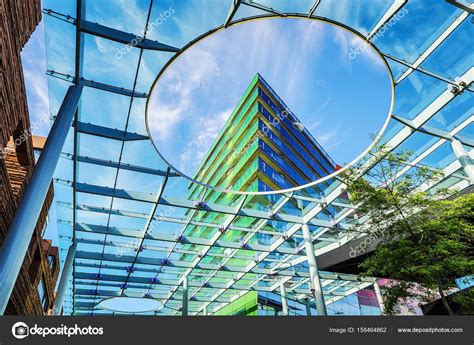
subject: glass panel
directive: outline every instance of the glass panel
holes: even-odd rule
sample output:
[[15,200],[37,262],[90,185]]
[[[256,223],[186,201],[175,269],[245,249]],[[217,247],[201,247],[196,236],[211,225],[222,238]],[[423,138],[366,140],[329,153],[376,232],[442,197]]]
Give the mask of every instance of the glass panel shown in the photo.
[[375,42],[378,48],[385,53],[388,53],[406,61],[413,62],[420,56],[453,21],[462,11],[446,2],[440,1],[434,2],[430,0],[412,0],[407,2],[399,12],[398,16],[400,19],[386,30],[384,34],[379,36]]
[[438,73],[453,80],[458,77],[464,74],[468,69],[472,67],[474,58],[474,50],[465,48],[470,45],[471,41],[474,36],[474,26],[471,20],[472,16],[466,18],[460,26],[435,50],[421,66],[432,72]]
[[177,2],[173,0],[163,0],[158,2],[154,2],[150,18],[150,28],[147,33],[149,38],[180,48],[187,44],[191,40],[206,32],[223,24],[231,4],[233,0],[212,0],[208,1],[194,0],[181,1]]
[[[100,301],[126,292],[127,296],[155,298],[166,304],[157,314],[180,315],[182,288],[179,283],[187,271],[189,281],[199,286],[190,287],[190,314],[197,313],[209,300],[208,312],[216,312],[242,294],[243,289],[277,287],[280,277],[268,274],[245,273],[244,268],[272,269],[295,273],[288,281],[287,293],[292,315],[306,314],[305,306],[294,300],[309,291],[308,266],[302,255],[286,253],[304,249],[302,232],[297,224],[301,216],[318,209],[309,226],[319,255],[344,244],[351,231],[346,228],[364,217],[351,214],[329,230],[321,222],[333,223],[350,209],[350,199],[343,193],[335,193],[341,185],[340,180],[333,179],[296,192],[297,198],[279,194],[246,197],[243,212],[260,211],[267,218],[274,211],[270,220],[247,215],[232,216],[224,206],[237,207],[243,199],[239,194],[225,194],[196,185],[171,170],[164,192],[147,232],[147,221],[154,207],[153,203],[101,195],[100,188],[88,193],[75,191],[71,182],[115,188],[118,193],[139,192],[143,196],[156,196],[165,178],[161,175],[169,168],[148,140],[124,142],[84,133],[77,134],[77,152],[79,156],[120,163],[123,167],[118,168],[78,161],[74,178],[74,134],[71,128],[55,173],[54,183],[58,239],[62,266],[73,236],[79,243],[75,266],[74,284],[70,286],[66,296],[65,313],[104,315],[112,312],[95,308]],[[85,19],[129,33],[143,35],[149,10],[148,38],[181,48],[197,37],[223,24],[233,0],[154,1],[150,10],[150,1],[115,2],[88,1]],[[320,160],[321,152],[301,140],[290,122],[286,136],[272,134],[247,151],[237,148],[250,156],[260,149],[266,156],[245,167],[230,164],[226,155],[214,156],[222,161],[206,179],[230,187],[270,191],[279,183],[297,182],[336,168]],[[86,79],[148,93],[155,78],[174,53],[141,50],[84,33],[83,75]],[[384,52],[413,63],[463,11],[444,1],[412,0],[405,3],[390,23],[373,38],[374,44]],[[147,136],[145,117],[146,101],[86,87],[81,98],[79,121]],[[469,15],[420,66],[453,80],[466,72],[472,65],[473,53],[466,49],[474,32]],[[322,0],[314,14],[338,21],[364,34],[370,32],[395,1],[348,1]],[[412,121],[447,89],[446,83],[416,71],[396,86],[394,114]],[[73,76],[75,69],[75,28],[70,18],[63,21],[44,13],[47,68]],[[474,96],[467,90],[455,97],[423,125],[470,139],[474,137],[474,126],[466,122],[472,114]],[[458,164],[449,142],[415,130],[395,150],[412,150],[411,158],[424,157],[418,164],[440,169]],[[327,117],[327,110],[316,107],[332,96],[331,87],[346,96],[351,85],[374,100],[374,92],[360,81],[348,84],[347,75],[363,57],[358,55],[343,69],[342,80],[327,78],[310,97],[315,108]],[[371,305],[367,290],[344,297],[327,307],[330,315],[376,315],[380,310]],[[255,314],[278,314],[281,297],[276,292],[254,293]],[[281,11],[308,13],[314,0],[257,0],[262,5]],[[51,116],[56,114],[71,83],[50,76],[48,82]],[[263,124],[279,111],[274,94],[258,94],[263,99],[262,104],[248,104],[248,111],[261,112]],[[358,283],[340,280],[322,279],[327,299],[358,289]],[[44,7],[76,18],[75,1],[45,0]],[[467,185],[468,181],[461,167],[430,190]],[[385,143],[402,131],[407,133],[406,126],[392,119],[383,137]],[[243,4],[233,19],[270,13]],[[388,59],[394,78],[398,79],[407,67]],[[347,56],[353,47],[353,42],[333,36]],[[235,73],[235,58],[231,67],[204,71],[209,74]],[[269,175],[248,183],[247,179],[264,166]],[[42,280],[37,290],[44,307],[48,304]],[[264,61],[276,60],[274,52],[282,48],[263,49],[259,40],[260,56],[264,50],[274,55]],[[331,128],[319,129],[318,134],[329,136],[336,125],[331,121]],[[285,101],[300,107],[301,91],[295,100],[285,96]],[[251,137],[242,132],[239,141],[242,147]],[[324,151],[338,139],[333,136],[324,143]],[[185,71],[191,76],[198,70],[195,59],[192,68]],[[206,133],[210,126],[201,125],[194,133]],[[346,132],[352,149],[359,142]],[[177,89],[184,90],[195,84],[182,82]],[[293,155],[297,163],[293,166],[283,159]],[[340,113],[353,113],[354,105],[349,108],[339,108]],[[40,133],[47,134],[52,123],[48,121]],[[288,78],[277,74],[286,83],[275,88],[289,87]],[[170,140],[182,145],[181,137],[175,134]],[[165,128],[172,119],[168,117],[158,124]],[[233,110],[243,92],[229,104]],[[371,119],[359,121],[365,130]],[[209,79],[206,84],[196,84],[197,89],[210,86]],[[216,94],[229,96],[221,87]],[[336,56],[323,67],[333,66]],[[263,129],[257,121],[251,129]],[[219,289],[230,284],[237,289]],[[210,239],[218,241],[209,248]],[[307,79],[308,68],[302,76]],[[223,223],[229,226],[222,232]],[[360,162],[370,159],[368,154]],[[240,51],[231,56],[242,56]]]
[[322,0],[315,11],[315,15],[316,15],[328,18],[342,23],[351,27],[366,36],[378,22],[389,8],[393,2],[393,0],[388,1],[380,0],[364,0],[360,1],[342,0]]

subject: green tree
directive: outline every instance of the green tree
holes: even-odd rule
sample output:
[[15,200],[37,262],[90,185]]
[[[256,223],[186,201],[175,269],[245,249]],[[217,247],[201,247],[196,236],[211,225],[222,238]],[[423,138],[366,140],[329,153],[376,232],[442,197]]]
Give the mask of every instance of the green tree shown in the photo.
[[[425,187],[442,177],[441,172],[422,166],[411,167],[406,165],[412,152],[390,152],[384,145],[377,147],[373,160],[379,162],[365,173],[363,178],[356,178],[363,164],[352,169],[345,177],[349,195],[353,203],[357,204],[359,214],[364,216],[366,221],[355,227],[354,231],[367,233],[373,240],[378,240],[375,252],[361,263],[362,275],[392,278],[398,282],[383,288],[385,300],[385,311],[390,314],[396,313],[400,300],[417,296],[427,301],[433,298],[433,291],[438,291],[449,314],[453,314],[445,295],[446,291],[455,287],[454,279],[474,272],[473,254],[474,250],[474,198],[472,194],[462,196],[452,195],[446,190],[438,189],[427,193]],[[472,294],[464,294],[461,303],[467,305],[474,302]]]

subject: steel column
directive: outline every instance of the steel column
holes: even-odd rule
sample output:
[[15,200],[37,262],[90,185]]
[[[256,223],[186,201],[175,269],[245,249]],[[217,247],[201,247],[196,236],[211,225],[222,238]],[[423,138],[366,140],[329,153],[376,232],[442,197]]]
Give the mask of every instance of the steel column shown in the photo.
[[463,168],[464,171],[469,178],[471,184],[474,184],[474,165],[473,161],[463,146],[463,145],[459,140],[455,139],[454,138],[451,142],[451,146],[454,153]]
[[69,278],[73,269],[73,265],[76,252],[77,248],[77,244],[75,241],[70,247],[68,251],[64,266],[62,270],[57,292],[56,297],[54,304],[53,311],[54,315],[60,315],[63,306],[65,294],[68,287]]
[[323,316],[327,315],[321,283],[314,249],[308,225],[304,224],[302,227],[303,239],[304,237],[306,255],[308,263],[311,280],[311,284],[310,285],[314,295],[317,312],[319,316]]
[[282,306],[282,314],[283,316],[287,316],[289,315],[289,311],[288,304],[286,296],[286,291],[283,281],[280,285],[281,298]]
[[78,104],[83,88],[83,83],[81,79],[78,84],[69,87],[46,142],[25,191],[0,251],[0,315],[3,315],[19,273],[40,214],[57,164],[65,141],[71,126],[73,116]]
[[185,275],[183,281],[182,285],[183,287],[182,304],[182,316],[188,316],[188,277],[186,276]]

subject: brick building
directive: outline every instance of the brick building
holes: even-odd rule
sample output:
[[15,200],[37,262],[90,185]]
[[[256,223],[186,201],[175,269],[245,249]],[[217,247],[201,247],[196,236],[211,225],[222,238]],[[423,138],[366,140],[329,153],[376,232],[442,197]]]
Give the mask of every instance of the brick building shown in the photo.
[[[11,223],[35,164],[32,138],[30,134],[30,126],[20,53],[41,18],[40,0],[0,0],[0,15],[1,37],[0,51],[1,61],[1,72],[0,137],[0,245],[2,244]],[[28,250],[6,311],[5,315],[40,315],[48,313],[54,302],[54,290],[59,272],[59,255],[57,247],[51,246],[51,241],[42,239],[42,232],[46,225],[48,213],[53,197],[53,189],[51,185]]]

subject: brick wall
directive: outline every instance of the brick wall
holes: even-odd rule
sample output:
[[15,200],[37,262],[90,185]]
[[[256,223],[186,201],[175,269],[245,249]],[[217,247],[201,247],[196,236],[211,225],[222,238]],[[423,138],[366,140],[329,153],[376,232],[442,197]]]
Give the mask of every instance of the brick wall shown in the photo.
[[[1,98],[0,103],[0,148],[4,148],[17,129],[24,130],[30,127],[26,99],[26,93],[25,89],[20,54],[22,48],[41,19],[40,0],[0,0],[0,8],[1,42],[0,47],[1,69],[2,71],[0,85]],[[31,141],[26,143],[28,152],[32,152],[31,147]],[[28,157],[30,165],[33,161],[32,154]]]
[[[32,140],[30,136],[25,136],[24,133],[29,133],[30,125],[20,54],[22,49],[41,18],[40,0],[0,0],[0,64],[1,68],[0,83],[0,237],[0,246],[7,233],[26,186],[34,168],[34,160]],[[47,311],[43,310],[37,290],[41,279],[44,279],[49,302],[48,308],[52,307],[54,300],[54,291],[59,271],[59,260],[57,247],[51,247],[51,242],[43,240],[41,236],[53,198],[53,189],[51,185],[49,190],[27,252],[24,260],[9,303],[5,314],[34,315],[41,315]],[[53,258],[54,264],[51,270],[48,259],[49,255]]]

